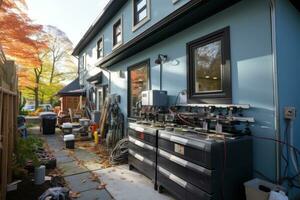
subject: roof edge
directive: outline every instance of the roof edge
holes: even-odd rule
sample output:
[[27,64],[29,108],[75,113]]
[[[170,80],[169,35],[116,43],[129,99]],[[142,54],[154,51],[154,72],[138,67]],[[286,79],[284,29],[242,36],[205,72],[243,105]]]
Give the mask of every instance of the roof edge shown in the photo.
[[111,17],[111,16],[115,16],[116,12],[118,12],[128,0],[110,0],[103,10],[101,12],[94,22],[88,29],[84,35],[75,47],[72,53],[73,56],[78,56],[91,40],[95,39],[94,38],[105,25],[110,21]]

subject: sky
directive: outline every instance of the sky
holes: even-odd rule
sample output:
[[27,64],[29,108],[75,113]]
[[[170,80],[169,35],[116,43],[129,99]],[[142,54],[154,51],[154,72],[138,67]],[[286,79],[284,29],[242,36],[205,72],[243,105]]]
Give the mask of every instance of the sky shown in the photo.
[[55,26],[65,32],[73,43],[73,46],[75,46],[90,26],[101,12],[109,0],[27,0],[28,12],[29,16],[35,21],[33,22],[44,25],[51,25]]

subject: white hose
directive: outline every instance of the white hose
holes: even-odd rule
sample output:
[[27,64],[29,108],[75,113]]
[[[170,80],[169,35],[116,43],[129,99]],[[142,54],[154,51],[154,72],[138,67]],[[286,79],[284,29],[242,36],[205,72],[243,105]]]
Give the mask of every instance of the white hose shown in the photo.
[[[297,162],[296,162],[294,150],[291,146],[290,148],[290,152],[293,152],[290,154],[291,156],[292,163],[294,167],[296,172],[297,172],[298,175],[299,171],[299,167]],[[288,123],[290,123],[290,144],[292,147],[294,143],[294,139],[293,126],[293,122],[292,120]]]

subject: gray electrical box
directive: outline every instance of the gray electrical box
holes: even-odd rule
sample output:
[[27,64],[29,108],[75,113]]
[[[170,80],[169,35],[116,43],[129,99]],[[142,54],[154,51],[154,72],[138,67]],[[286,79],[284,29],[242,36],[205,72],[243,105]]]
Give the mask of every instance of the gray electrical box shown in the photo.
[[142,106],[168,106],[168,98],[167,91],[155,90],[150,90],[146,91],[143,91],[142,94]]

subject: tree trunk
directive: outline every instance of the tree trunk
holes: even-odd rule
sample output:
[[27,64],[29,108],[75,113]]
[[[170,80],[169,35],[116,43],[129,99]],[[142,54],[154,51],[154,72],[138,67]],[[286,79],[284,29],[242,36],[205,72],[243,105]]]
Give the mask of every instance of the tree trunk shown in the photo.
[[35,85],[34,89],[35,105],[35,109],[37,109],[39,105],[39,88],[40,78],[42,71],[42,65],[39,71],[39,69],[34,69],[35,75]]
[[41,99],[41,104],[44,104],[44,94],[42,92]]
[[[53,60],[51,74],[49,82],[50,86],[52,83],[54,78],[55,66],[56,65],[55,58],[53,58]],[[50,97],[50,104],[53,105],[53,97]]]
[[37,109],[39,105],[39,97],[38,92],[39,94],[39,90],[38,86],[35,86],[34,91],[35,105],[35,109]]

